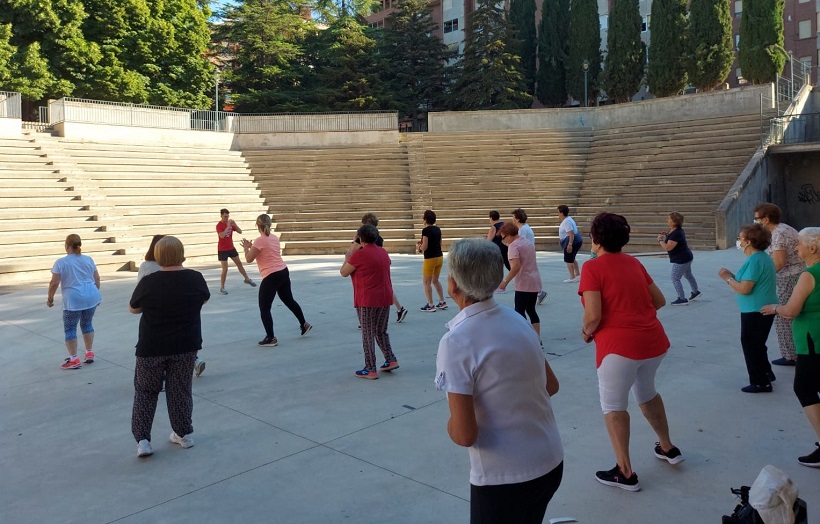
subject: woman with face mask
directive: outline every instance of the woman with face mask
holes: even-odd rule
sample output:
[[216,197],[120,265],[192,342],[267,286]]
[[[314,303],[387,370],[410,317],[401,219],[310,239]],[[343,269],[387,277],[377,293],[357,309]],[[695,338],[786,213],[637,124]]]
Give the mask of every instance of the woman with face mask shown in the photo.
[[748,257],[735,275],[726,268],[721,268],[718,274],[737,295],[737,301],[741,315],[741,342],[750,383],[740,390],[744,392],[751,393],[771,392],[775,377],[768,359],[766,343],[773,323],[773,317],[764,315],[759,311],[765,305],[777,302],[775,265],[771,258],[764,252],[771,243],[771,233],[759,223],[741,227],[735,246]]

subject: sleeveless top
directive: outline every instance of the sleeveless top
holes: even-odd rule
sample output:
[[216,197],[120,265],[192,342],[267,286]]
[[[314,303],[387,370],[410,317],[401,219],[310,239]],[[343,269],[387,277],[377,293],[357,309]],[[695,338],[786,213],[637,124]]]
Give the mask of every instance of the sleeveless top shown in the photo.
[[799,315],[794,318],[792,323],[793,337],[797,354],[802,355],[809,355],[812,349],[814,354],[820,354],[820,318],[820,262],[803,270],[810,273],[814,277],[815,283],[814,288],[811,293],[807,298]]

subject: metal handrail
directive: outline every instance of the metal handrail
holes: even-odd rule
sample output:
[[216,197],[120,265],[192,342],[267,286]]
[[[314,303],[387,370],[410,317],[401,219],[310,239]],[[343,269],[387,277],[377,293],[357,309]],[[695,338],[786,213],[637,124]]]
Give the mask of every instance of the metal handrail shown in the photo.
[[385,131],[398,129],[398,114],[394,111],[342,112],[240,114],[229,112],[113,102],[66,97],[49,103],[48,114],[49,125],[66,122],[132,126],[171,129],[240,133],[362,131]]
[[806,113],[772,118],[770,122],[769,141],[769,145],[792,144],[820,142],[820,113]]
[[18,92],[0,91],[0,118],[11,118],[20,119],[22,115],[22,111],[21,94]]

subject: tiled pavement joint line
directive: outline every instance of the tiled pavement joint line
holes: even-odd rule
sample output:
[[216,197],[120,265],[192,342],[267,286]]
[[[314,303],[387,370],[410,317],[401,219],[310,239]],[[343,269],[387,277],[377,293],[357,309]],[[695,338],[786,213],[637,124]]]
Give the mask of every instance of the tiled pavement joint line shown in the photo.
[[346,456],[355,460],[419,485],[469,503],[468,499],[417,480],[369,461],[334,448],[328,445],[333,442],[414,412],[441,403],[444,399],[429,403],[382,421],[363,427],[344,435],[335,438],[323,444],[279,427],[275,425],[214,401],[197,395],[198,397],[211,403],[252,419],[270,427],[316,444],[307,448],[255,466],[164,501],[110,521],[106,524],[112,524],[134,516],[214,486],[256,470],[319,448],[325,448],[335,453]]

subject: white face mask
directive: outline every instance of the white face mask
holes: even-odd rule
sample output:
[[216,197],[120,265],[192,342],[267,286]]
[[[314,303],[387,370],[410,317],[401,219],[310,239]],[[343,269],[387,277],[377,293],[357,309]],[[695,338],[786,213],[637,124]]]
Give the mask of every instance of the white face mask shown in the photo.
[[762,222],[758,219],[754,219],[753,221],[755,224],[759,224]]
[[737,240],[736,243],[736,248],[741,251],[745,251],[745,247],[741,245],[741,240]]

